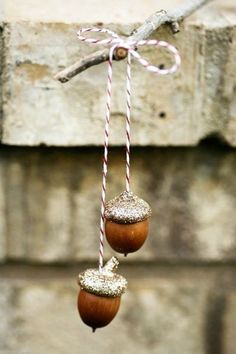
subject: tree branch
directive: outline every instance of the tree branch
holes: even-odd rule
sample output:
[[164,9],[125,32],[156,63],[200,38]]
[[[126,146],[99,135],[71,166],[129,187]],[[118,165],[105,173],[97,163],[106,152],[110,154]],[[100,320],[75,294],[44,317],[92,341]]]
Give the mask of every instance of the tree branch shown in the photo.
[[[198,9],[213,0],[187,0],[181,5],[173,9],[168,11],[162,10],[156,12],[146,19],[144,23],[127,38],[127,44],[131,41],[138,41],[143,39],[147,39],[153,32],[161,26],[165,24],[169,24],[171,28],[173,33],[179,32],[179,22],[190,15]],[[108,60],[109,53],[109,49],[103,49],[95,52],[81,59],[72,65],[66,68],[55,75],[55,79],[63,83],[67,82],[75,76],[80,73],[92,66],[97,65]],[[124,59],[118,57],[114,54],[114,59],[117,60]]]

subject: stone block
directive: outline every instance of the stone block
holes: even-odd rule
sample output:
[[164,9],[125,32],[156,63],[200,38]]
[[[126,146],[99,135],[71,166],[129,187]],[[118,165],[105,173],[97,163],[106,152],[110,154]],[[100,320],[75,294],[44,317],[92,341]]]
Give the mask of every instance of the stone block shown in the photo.
[[[4,27],[5,38],[4,93],[4,113],[2,141],[4,144],[33,146],[41,144],[59,146],[101,145],[103,141],[103,132],[105,108],[106,76],[106,65],[100,65],[90,69],[68,83],[63,85],[53,79],[54,73],[94,50],[95,46],[79,43],[76,37],[75,30],[87,24],[88,18],[81,19],[76,25],[71,23],[9,22]],[[197,145],[202,138],[215,133],[234,147],[236,145],[234,76],[235,72],[235,51],[234,44],[236,20],[229,13],[230,0],[202,9],[196,16],[185,21],[180,33],[174,37],[167,28],[159,30],[153,37],[166,40],[177,46],[182,56],[182,67],[174,76],[158,77],[149,73],[137,63],[132,64],[132,144],[137,145],[176,146]],[[123,145],[125,138],[125,97],[124,93],[125,75],[125,62],[114,63],[114,76],[111,131],[111,145]],[[140,53],[155,65],[170,65],[170,57],[161,50],[149,48],[143,48]],[[126,37],[137,24],[130,22],[120,14],[120,22],[109,23],[109,28]],[[140,11],[139,18],[144,15]]]
[[[96,260],[98,256],[102,149],[89,148],[79,149],[55,149],[42,148],[34,150],[27,148],[5,148],[0,151],[1,168],[4,172],[2,180],[1,219],[6,225],[1,237],[7,240],[7,248],[6,255],[9,259],[42,262],[67,262]],[[128,262],[137,260],[154,261],[187,261],[226,262],[235,260],[235,234],[236,226],[234,214],[236,199],[236,192],[234,180],[234,172],[236,168],[236,156],[233,149],[208,143],[198,148],[159,149],[155,148],[132,148],[131,179],[132,191],[149,202],[152,208],[151,228],[149,237],[141,250],[127,257]],[[124,149],[111,149],[109,160],[108,185],[107,200],[123,192],[125,186]],[[109,246],[105,243],[105,254],[107,258],[113,253]]]
[[[54,22],[77,23],[85,21],[89,23],[98,22],[106,22],[109,14],[109,21],[114,22],[121,21],[126,23],[142,21],[144,18],[149,16],[151,12],[155,12],[157,8],[156,0],[148,0],[144,2],[141,0],[130,0],[128,4],[126,0],[120,0],[119,7],[114,9],[114,5],[108,0],[103,0],[98,4],[95,0],[90,0],[85,3],[81,0],[68,0],[67,5],[60,6],[53,0],[49,0],[46,2],[40,2],[40,0],[34,0],[33,2],[34,6],[29,6],[28,0],[7,0],[5,3],[5,20],[11,22],[21,21],[44,22]],[[159,8],[171,8],[181,0],[161,0],[158,4]]]
[[200,288],[190,281],[173,282],[167,279],[129,279],[130,283],[129,290],[123,296],[120,310],[116,318],[108,327],[98,330],[93,335],[91,330],[81,322],[76,309],[77,288],[69,279],[59,279],[43,280],[39,278],[34,280],[1,281],[0,290],[1,312],[0,352],[6,354],[55,354],[71,352],[106,354],[110,353],[119,354],[180,354],[184,353],[199,354],[205,354],[202,332],[204,324],[205,308],[207,301],[206,288]]

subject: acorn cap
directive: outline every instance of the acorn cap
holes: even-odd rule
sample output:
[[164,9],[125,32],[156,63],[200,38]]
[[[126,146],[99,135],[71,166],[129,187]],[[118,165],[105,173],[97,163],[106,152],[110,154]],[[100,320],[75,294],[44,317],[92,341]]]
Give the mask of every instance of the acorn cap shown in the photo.
[[122,224],[130,224],[139,222],[144,220],[148,218],[151,214],[151,209],[148,203],[131,192],[124,191],[118,196],[111,200],[106,203],[105,208],[105,218],[114,222]]
[[79,274],[78,279],[78,283],[82,289],[92,294],[101,296],[110,297],[118,297],[122,295],[125,291],[127,286],[127,280],[122,276],[114,273],[114,271],[118,266],[119,262],[116,257],[112,257],[101,270],[95,269],[89,269]]

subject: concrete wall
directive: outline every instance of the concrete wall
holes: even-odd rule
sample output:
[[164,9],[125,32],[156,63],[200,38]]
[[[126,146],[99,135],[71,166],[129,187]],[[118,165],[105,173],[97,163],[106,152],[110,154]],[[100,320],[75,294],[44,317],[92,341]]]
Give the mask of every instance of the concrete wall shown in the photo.
[[[181,32],[173,37],[168,28],[158,31],[153,37],[167,39],[179,48],[183,61],[181,69],[174,77],[156,77],[147,72],[137,64],[133,62],[132,137],[131,181],[133,191],[151,204],[153,211],[150,235],[143,248],[125,259],[121,256],[120,271],[130,283],[118,315],[108,327],[93,334],[80,320],[76,308],[77,287],[76,280],[78,272],[97,264],[103,130],[106,65],[96,66],[64,85],[52,80],[55,73],[81,56],[94,50],[92,46],[82,45],[76,41],[74,30],[87,23],[95,25],[99,22],[123,35],[127,35],[147,16],[157,10],[155,1],[121,1],[117,10],[110,2],[102,1],[102,8],[95,2],[68,1],[66,6],[51,0],[46,3],[7,0],[1,15],[1,89],[0,202],[0,354],[63,354],[67,353],[100,354],[234,354],[236,345],[235,335],[236,325],[236,223],[235,218],[236,196],[236,152],[235,18],[233,1],[219,1],[200,10],[181,25]],[[108,199],[124,190],[124,110],[124,63],[114,63],[114,90],[108,184]],[[167,65],[169,58],[151,49],[142,51],[153,63]],[[170,0],[157,6],[169,8],[181,1]],[[113,254],[109,246],[105,244],[106,259]]]

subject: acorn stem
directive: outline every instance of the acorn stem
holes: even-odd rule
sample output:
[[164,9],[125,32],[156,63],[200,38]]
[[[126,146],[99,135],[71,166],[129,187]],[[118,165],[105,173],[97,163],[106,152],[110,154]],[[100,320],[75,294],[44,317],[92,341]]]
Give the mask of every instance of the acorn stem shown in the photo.
[[92,333],[95,333],[96,329],[96,328],[93,327],[92,329]]
[[114,256],[105,264],[105,265],[102,269],[103,271],[108,272],[113,272],[118,267],[119,263],[118,259]]

